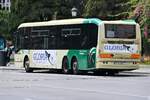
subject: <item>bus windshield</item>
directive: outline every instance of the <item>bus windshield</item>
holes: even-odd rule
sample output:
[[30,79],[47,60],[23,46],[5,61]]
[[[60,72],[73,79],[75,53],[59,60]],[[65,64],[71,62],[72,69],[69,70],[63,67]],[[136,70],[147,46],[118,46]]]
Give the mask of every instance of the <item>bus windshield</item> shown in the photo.
[[135,25],[130,25],[116,24],[105,24],[105,38],[116,38],[131,39],[135,39],[136,38]]

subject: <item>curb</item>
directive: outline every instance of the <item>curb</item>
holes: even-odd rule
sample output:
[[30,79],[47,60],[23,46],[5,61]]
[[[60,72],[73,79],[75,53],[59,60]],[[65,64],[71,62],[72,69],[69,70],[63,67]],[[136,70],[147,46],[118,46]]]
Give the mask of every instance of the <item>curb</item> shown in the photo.
[[145,65],[147,66],[143,65],[141,66],[140,67],[140,68],[136,70],[131,71],[131,72],[140,73],[150,74],[150,66],[148,65],[149,66]]
[[140,68],[150,68],[150,65],[140,64],[140,66],[139,64]]

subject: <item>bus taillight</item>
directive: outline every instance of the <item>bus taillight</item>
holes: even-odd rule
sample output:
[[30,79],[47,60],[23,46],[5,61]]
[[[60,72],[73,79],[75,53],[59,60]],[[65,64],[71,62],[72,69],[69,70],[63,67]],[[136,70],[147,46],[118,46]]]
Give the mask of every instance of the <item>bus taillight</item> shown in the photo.
[[140,58],[140,54],[131,54],[131,58],[134,59],[139,59]]
[[113,56],[113,54],[100,54],[100,58],[112,58]]

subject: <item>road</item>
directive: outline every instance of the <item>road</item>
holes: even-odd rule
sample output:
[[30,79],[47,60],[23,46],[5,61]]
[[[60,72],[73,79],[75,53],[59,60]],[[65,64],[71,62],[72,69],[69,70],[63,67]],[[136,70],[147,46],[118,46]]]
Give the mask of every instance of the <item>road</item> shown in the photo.
[[0,100],[113,100],[150,100],[150,72],[146,72],[147,70],[148,69],[144,69],[137,71],[120,73],[119,75],[113,76],[98,76],[90,74],[84,75],[67,75],[55,73],[41,72],[29,73],[25,73],[25,71],[21,69],[22,70],[14,70],[7,68],[7,71],[5,68],[1,68],[0,71]]

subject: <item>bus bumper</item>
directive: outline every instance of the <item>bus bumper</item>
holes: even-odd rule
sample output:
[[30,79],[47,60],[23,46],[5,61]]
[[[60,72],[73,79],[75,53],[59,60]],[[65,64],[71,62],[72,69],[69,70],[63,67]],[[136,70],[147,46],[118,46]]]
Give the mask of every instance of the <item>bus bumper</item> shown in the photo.
[[[121,70],[123,71],[128,70],[134,70],[139,68],[139,64],[133,64],[132,62],[130,63],[125,63],[127,64],[123,63],[121,65],[120,61],[118,64],[114,64],[114,62],[107,62],[109,63],[105,62],[107,63],[101,62],[97,62],[96,65],[96,69],[106,69],[110,70],[108,69]],[[119,65],[119,63],[120,63],[120,64]]]

